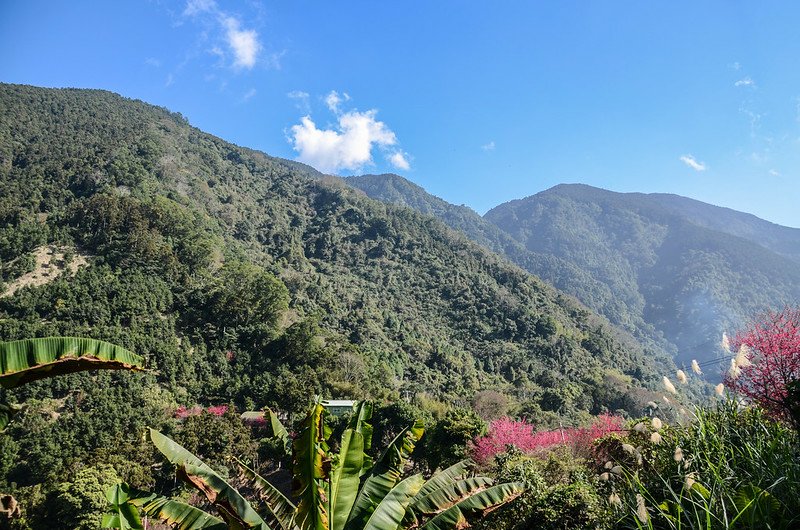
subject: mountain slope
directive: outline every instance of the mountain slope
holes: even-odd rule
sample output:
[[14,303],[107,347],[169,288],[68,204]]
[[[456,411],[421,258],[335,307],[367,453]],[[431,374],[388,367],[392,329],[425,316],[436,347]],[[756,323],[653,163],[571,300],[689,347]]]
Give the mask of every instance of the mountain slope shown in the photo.
[[466,404],[479,388],[497,388],[523,402],[553,410],[592,411],[626,406],[636,411],[642,385],[657,382],[660,369],[653,360],[576,302],[426,216],[374,201],[304,166],[232,145],[189,126],[181,116],[103,91],[53,90],[2,84],[0,98],[0,253],[6,282],[26,272],[4,266],[46,244],[74,245],[92,258],[90,266],[37,288],[24,288],[0,300],[0,335],[6,338],[53,333],[93,334],[144,351],[159,372],[157,377],[180,402],[227,402],[297,408],[311,392],[350,397],[391,397],[425,392],[443,401]]
[[733,224],[724,232],[709,227],[721,209],[693,201],[663,195],[621,194],[582,185],[560,185],[530,197],[506,203],[488,211],[485,217],[534,252],[550,253],[573,263],[607,285],[634,311],[640,314],[678,347],[680,360],[710,357],[715,350],[721,331],[737,328],[755,312],[800,300],[800,271],[795,262],[754,242],[768,240],[791,255],[791,229],[771,231],[782,235],[769,238],[756,229],[765,222],[753,222],[744,214],[729,211],[727,216],[750,220],[747,239],[726,232],[744,233],[748,231]]
[[578,297],[583,303],[606,317],[613,323],[632,335],[650,355],[674,354],[674,347],[667,343],[654,327],[646,322],[635,304],[630,308],[631,301],[620,297],[613,284],[597,279],[579,265],[548,251],[540,252],[526,248],[522,243],[466,206],[456,206],[428,193],[422,188],[398,175],[387,174],[346,177],[345,182],[377,200],[410,207],[422,213],[437,217],[452,228],[461,232],[474,241],[498,253],[557,288]]

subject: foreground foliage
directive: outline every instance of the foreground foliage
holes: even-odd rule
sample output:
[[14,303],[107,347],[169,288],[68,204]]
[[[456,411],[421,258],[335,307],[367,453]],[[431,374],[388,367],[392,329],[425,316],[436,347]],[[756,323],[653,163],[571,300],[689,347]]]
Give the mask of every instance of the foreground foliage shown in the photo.
[[713,409],[697,408],[694,420],[684,426],[663,428],[654,443],[652,435],[656,430],[650,422],[647,429],[632,430],[627,437],[608,437],[603,443],[611,458],[604,478],[609,479],[609,493],[613,504],[617,505],[621,528],[722,529],[732,528],[771,529],[795,528],[800,522],[800,443],[797,432],[780,423],[773,421],[758,407],[740,409],[737,402],[731,400]]
[[[117,345],[102,341],[87,338],[65,337],[49,337],[0,342],[0,385],[5,389],[13,389],[31,382],[54,376],[83,371],[103,369],[108,370],[141,370],[143,361],[141,357]],[[0,400],[0,432],[5,428],[19,407]]]
[[725,384],[736,393],[763,408],[769,416],[776,420],[791,422],[800,429],[800,345],[800,308],[787,308],[780,311],[770,312],[759,318],[737,334],[731,344],[738,352],[725,379]]
[[[523,492],[525,486],[520,482],[495,484],[491,478],[470,475],[471,461],[462,461],[426,479],[420,473],[403,478],[404,468],[424,431],[419,422],[400,432],[374,464],[366,452],[371,443],[372,429],[370,423],[372,404],[363,402],[354,406],[354,412],[341,437],[339,453],[332,453],[328,445],[331,431],[325,420],[326,411],[320,403],[314,404],[299,426],[299,433],[292,442],[294,477],[292,488],[293,503],[277,488],[243,463],[238,462],[243,474],[251,483],[264,510],[259,511],[216,472],[191,453],[168,437],[154,430],[149,431],[152,442],[176,468],[179,477],[199,490],[219,513],[216,517],[185,503],[134,489],[121,483],[108,491],[108,497],[112,510],[104,519],[103,526],[126,530],[142,528],[140,512],[185,529],[257,528],[263,530],[278,528],[285,530],[386,530],[411,528],[436,529],[463,528],[468,517],[506,504]],[[271,413],[274,434],[283,441],[289,442],[288,432]]]

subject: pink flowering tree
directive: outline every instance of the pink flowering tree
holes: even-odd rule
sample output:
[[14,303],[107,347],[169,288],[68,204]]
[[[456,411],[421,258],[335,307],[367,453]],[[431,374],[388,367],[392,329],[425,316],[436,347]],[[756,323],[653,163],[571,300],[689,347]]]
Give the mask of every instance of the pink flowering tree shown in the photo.
[[599,415],[591,426],[580,428],[569,428],[547,431],[536,432],[533,425],[523,420],[513,420],[509,418],[501,418],[491,423],[487,435],[473,439],[471,450],[472,457],[481,464],[488,462],[496,455],[505,451],[508,446],[513,446],[525,453],[533,453],[560,445],[566,446],[573,450],[576,454],[587,455],[591,454],[594,441],[611,432],[622,430],[623,423],[621,418],[609,415]]
[[735,351],[739,350],[734,369],[726,375],[724,383],[727,387],[759,405],[773,417],[782,420],[798,422],[798,406],[800,398],[800,308],[786,308],[779,312],[771,312],[736,335],[731,344]]

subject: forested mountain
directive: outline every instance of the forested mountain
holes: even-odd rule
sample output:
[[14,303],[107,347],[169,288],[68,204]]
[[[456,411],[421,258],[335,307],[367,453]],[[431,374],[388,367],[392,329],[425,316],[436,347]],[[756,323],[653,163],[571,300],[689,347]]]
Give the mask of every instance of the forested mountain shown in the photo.
[[628,302],[616,293],[613,284],[593,276],[592,271],[582,268],[581,264],[563,258],[556,253],[526,248],[524,244],[468,207],[454,205],[430,194],[419,186],[398,175],[387,174],[346,177],[345,181],[350,185],[364,192],[371,198],[394,204],[407,206],[423,213],[437,217],[454,229],[462,232],[474,241],[500,254],[559,289],[578,297],[583,303],[603,315],[620,328],[634,336],[648,354],[655,356],[674,355],[677,351],[654,327],[645,321],[642,312],[629,306]]
[[685,197],[671,194],[629,194],[643,200],[659,206],[686,219],[695,224],[749,240],[800,263],[800,229],[778,225],[759,218],[753,215],[726,208],[715,206]]
[[800,300],[800,268],[790,258],[796,251],[796,230],[774,225],[750,216],[676,196],[615,193],[583,185],[560,185],[527,198],[506,203],[488,211],[485,217],[534,252],[550,253],[576,265],[607,285],[632,313],[639,315],[678,347],[680,360],[712,357],[722,331],[736,329],[755,313]]
[[421,397],[437,406],[470,405],[477,390],[499,390],[530,415],[556,410],[567,416],[624,408],[640,413],[664,367],[582,305],[428,216],[369,199],[335,179],[323,178],[309,167],[236,146],[191,127],[181,115],[104,91],[38,88],[4,84],[0,86],[0,275],[0,340],[53,335],[89,336],[114,342],[144,356],[151,371],[144,374],[76,374],[30,385],[6,399],[26,401],[28,407],[12,425],[0,466],[0,480],[24,485],[58,477],[78,461],[109,462],[130,474],[149,473],[140,437],[144,426],[166,426],[176,407],[232,403],[241,409],[268,405],[290,411],[302,409],[311,395],[386,400]]

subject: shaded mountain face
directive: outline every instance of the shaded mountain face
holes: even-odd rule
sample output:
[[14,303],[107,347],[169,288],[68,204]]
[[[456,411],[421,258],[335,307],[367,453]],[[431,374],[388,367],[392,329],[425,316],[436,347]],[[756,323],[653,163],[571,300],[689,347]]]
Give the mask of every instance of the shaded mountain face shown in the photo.
[[[657,381],[670,361],[655,360],[579,303],[423,214],[378,202],[304,165],[238,147],[191,127],[180,115],[103,91],[46,89],[0,84],[0,258],[4,283],[26,274],[25,264],[41,246],[54,245],[86,255],[89,264],[43,285],[24,287],[0,299],[0,337],[7,339],[46,334],[89,335],[117,342],[146,355],[157,372],[145,380],[126,378],[120,385],[162,384],[181,404],[233,402],[248,407],[300,408],[312,392],[337,397],[397,398],[401,394],[425,393],[445,402],[468,404],[477,390],[493,387],[542,410],[583,411],[624,408],[637,412],[651,396],[642,388]],[[485,222],[479,226],[491,237],[525,255],[524,246]],[[40,391],[56,395],[64,389],[54,384]],[[74,385],[91,384],[76,375]]]
[[606,317],[624,333],[633,337],[650,357],[673,356],[676,352],[674,345],[668,343],[658,331],[644,319],[641,301],[638,308],[628,297],[620,295],[621,291],[616,284],[594,276],[591,270],[582,268],[580,263],[564,258],[548,249],[536,249],[526,248],[524,240],[517,240],[514,234],[505,231],[466,206],[456,206],[428,193],[424,189],[396,174],[354,176],[346,178],[345,183],[362,191],[371,198],[393,204],[410,207],[422,213],[437,217],[452,228],[463,233],[470,239],[483,246],[492,250],[562,291],[577,297],[586,305]]
[[670,195],[621,194],[582,185],[561,185],[527,198],[502,204],[488,212],[485,217],[531,251],[551,254],[576,265],[606,285],[624,302],[630,313],[639,315],[678,348],[678,359],[684,362],[692,358],[707,359],[715,353],[721,332],[736,329],[758,312],[800,300],[800,269],[795,261],[797,230],[777,226],[745,214]]

